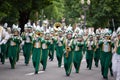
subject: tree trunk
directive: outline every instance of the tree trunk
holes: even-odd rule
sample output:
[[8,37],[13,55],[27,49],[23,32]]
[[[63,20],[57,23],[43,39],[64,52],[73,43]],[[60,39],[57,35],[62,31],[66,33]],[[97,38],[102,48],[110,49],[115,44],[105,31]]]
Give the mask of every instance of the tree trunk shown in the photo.
[[19,12],[19,27],[21,28],[21,32],[25,31],[24,30],[24,25],[28,22],[30,14],[30,11],[22,11],[24,12]]

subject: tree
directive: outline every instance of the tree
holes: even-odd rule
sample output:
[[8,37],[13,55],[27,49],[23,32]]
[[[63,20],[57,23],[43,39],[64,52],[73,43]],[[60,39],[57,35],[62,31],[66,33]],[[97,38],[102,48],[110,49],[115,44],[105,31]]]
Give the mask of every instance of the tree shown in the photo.
[[80,18],[80,15],[82,11],[80,4],[80,0],[65,0],[65,14],[64,12],[65,16],[64,14],[65,18],[66,16],[67,24],[75,24],[73,23],[77,22],[78,18]]
[[119,0],[91,0],[91,3],[89,15],[89,22],[91,26],[98,27],[110,27],[111,29],[112,25],[112,21],[110,20],[114,19],[115,21],[116,26],[118,27],[120,24],[120,14],[119,16],[120,12],[120,5]]
[[60,21],[64,15],[64,10],[65,12],[64,7],[64,0],[53,0],[52,3],[53,4],[49,6],[44,9],[44,15],[46,15],[46,16],[50,21],[50,19],[54,19],[56,21]]
[[[30,14],[34,11],[35,13],[39,12],[39,10],[44,8],[53,3],[51,3],[51,0],[23,0],[25,1],[19,0],[11,0],[13,1],[9,0],[5,0],[1,2],[3,3],[2,4],[5,6],[6,6],[5,2],[6,3],[11,7],[8,7],[6,10],[8,13],[5,12],[6,16],[7,19],[11,17],[10,13],[11,14],[13,14],[17,17],[13,18],[15,19],[19,22],[17,22],[21,28],[23,32],[24,26],[24,24],[26,24],[30,18]],[[2,10],[6,9],[4,8],[4,7],[0,9]]]

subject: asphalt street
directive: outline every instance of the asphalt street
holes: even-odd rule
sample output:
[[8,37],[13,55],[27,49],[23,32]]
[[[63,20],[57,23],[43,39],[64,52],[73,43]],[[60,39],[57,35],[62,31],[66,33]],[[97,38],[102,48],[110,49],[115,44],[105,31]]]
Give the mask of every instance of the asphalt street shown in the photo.
[[[11,70],[9,61],[7,58],[5,63],[3,66],[0,62],[0,80],[104,80],[101,75],[100,69],[100,65],[97,69],[94,65],[94,64],[93,62],[92,70],[88,70],[86,67],[85,57],[84,59],[83,59],[80,70],[80,73],[75,73],[74,66],[73,67],[71,75],[68,78],[65,74],[64,68],[63,66],[60,68],[57,67],[57,61],[55,57],[54,61],[50,61],[48,60],[47,68],[46,71],[42,71],[42,67],[40,63],[40,69],[39,74],[35,75],[34,72],[34,70],[31,59],[30,62],[30,63],[27,67],[24,63],[24,56],[23,58],[22,53],[19,60],[16,64],[16,69],[12,69]],[[114,78],[110,76],[110,73],[109,75],[109,80],[115,80]]]

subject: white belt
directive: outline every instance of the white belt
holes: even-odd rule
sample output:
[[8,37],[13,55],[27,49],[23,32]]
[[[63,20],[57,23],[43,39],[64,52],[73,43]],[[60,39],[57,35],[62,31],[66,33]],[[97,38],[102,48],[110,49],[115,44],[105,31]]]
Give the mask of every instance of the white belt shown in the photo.
[[53,44],[53,40],[50,40],[50,43]]
[[15,46],[17,44],[15,42],[11,41],[10,44],[11,46]]
[[58,46],[62,46],[62,43],[60,42],[59,41]]
[[75,51],[79,51],[79,47],[77,46],[75,46]]
[[42,49],[47,49],[47,46],[44,42],[42,45]]
[[28,37],[27,36],[26,43],[30,43],[30,38]]
[[104,47],[103,51],[105,52],[109,52],[109,46],[108,45],[104,45]]
[[40,48],[40,42],[36,42],[34,45],[35,48]]

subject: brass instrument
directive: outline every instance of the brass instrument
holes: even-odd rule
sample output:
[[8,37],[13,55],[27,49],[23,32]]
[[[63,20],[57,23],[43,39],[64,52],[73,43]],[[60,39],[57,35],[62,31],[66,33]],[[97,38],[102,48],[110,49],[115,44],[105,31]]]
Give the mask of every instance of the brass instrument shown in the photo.
[[70,46],[67,46],[71,43],[69,41],[66,45],[66,49],[65,47],[66,51],[66,58],[67,58],[69,53],[71,50]]
[[41,35],[42,34],[38,31],[36,31],[33,36],[34,37],[40,37]]
[[111,36],[107,36],[107,40],[111,40]]
[[39,36],[42,34],[39,32],[34,33]]
[[66,57],[68,57],[68,55],[71,50],[71,49],[68,45],[66,48]]
[[95,40],[95,46],[96,46],[94,50],[95,52],[99,47],[99,41],[97,40]]
[[57,32],[59,27],[62,28],[62,24],[60,22],[56,22],[54,25],[54,29],[56,33]]

